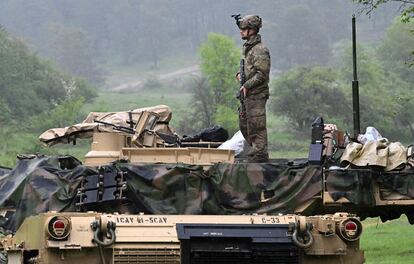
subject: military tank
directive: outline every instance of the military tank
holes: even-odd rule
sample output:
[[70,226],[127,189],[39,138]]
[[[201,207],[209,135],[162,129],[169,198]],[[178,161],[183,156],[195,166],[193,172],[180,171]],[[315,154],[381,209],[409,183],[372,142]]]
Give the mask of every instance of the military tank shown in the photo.
[[401,187],[401,182],[414,178],[412,148],[388,146],[388,153],[394,153],[383,165],[363,163],[372,160],[372,153],[365,157],[362,148],[378,150],[379,141],[360,146],[355,142],[347,142],[347,137],[333,125],[325,125],[320,117],[313,123],[309,159],[276,159],[264,164],[244,162],[235,157],[234,150],[218,149],[219,142],[182,142],[168,125],[172,114],[167,105],[110,113],[91,113],[82,123],[65,128],[48,130],[39,137],[48,146],[60,142],[72,142],[80,138],[92,138],[91,149],[86,155],[84,164],[70,156],[51,157],[40,155],[21,155],[15,169],[4,168],[0,186],[0,203],[3,207],[1,223],[5,236],[2,241],[3,250],[7,253],[9,263],[84,263],[220,263],[224,261],[248,263],[326,263],[364,263],[363,253],[359,248],[359,239],[362,233],[360,217],[379,216],[384,220],[406,214],[411,222],[414,203],[412,190]]
[[324,124],[322,118],[316,119],[312,127],[310,150],[308,159],[276,159],[266,163],[248,163],[238,159],[232,149],[218,149],[219,142],[201,141],[195,142],[181,141],[168,124],[173,114],[167,105],[112,113],[90,113],[84,122],[68,127],[48,130],[39,137],[42,142],[49,145],[73,142],[80,138],[92,138],[91,150],[86,154],[84,164],[70,156],[21,155],[15,169],[3,168],[0,181],[1,227],[5,236],[1,244],[9,263],[55,263],[59,262],[126,263],[219,263],[223,262],[264,263],[364,263],[363,252],[358,248],[362,230],[360,218],[379,216],[384,220],[395,218],[405,213],[411,223],[414,204],[414,191],[406,187],[414,176],[412,148],[378,141],[362,144],[351,141],[335,125]]
[[[177,136],[169,125],[171,111],[166,105],[122,112],[102,113],[90,113],[84,122],[64,128],[51,129],[40,135],[40,141],[50,146],[59,143],[70,143],[82,138],[92,138],[91,149],[86,155],[83,163],[73,157],[65,156],[50,157],[37,154],[20,156],[16,167],[12,169],[2,168],[0,182],[0,225],[4,236],[1,242],[4,257],[0,259],[12,263],[258,263],[364,263],[364,254],[359,248],[359,239],[362,233],[360,218],[380,216],[383,221],[396,218],[405,213],[410,223],[414,223],[414,190],[409,188],[414,176],[413,148],[379,141],[374,141],[363,144],[357,142],[357,136],[348,137],[334,125],[326,124],[318,117],[312,126],[308,159],[279,159],[264,163],[246,163],[236,157],[234,150],[217,148],[221,142],[208,140],[188,141]],[[355,131],[359,133],[359,121],[356,121]],[[357,80],[352,86],[357,89]]]
[[7,237],[2,240],[3,249],[7,252],[8,263],[230,263],[339,263],[364,263],[364,254],[359,248],[359,238],[363,227],[357,219],[346,214],[305,217],[294,215],[272,216],[259,215],[221,216],[204,215],[200,216],[190,215],[155,215],[105,214],[93,212],[83,213],[62,213],[50,212],[27,218],[13,237]]
[[5,236],[1,241],[4,259],[11,263],[220,263],[224,262],[263,263],[363,263],[365,257],[359,247],[359,239],[362,233],[362,224],[357,216],[347,213],[330,214],[306,216],[292,213],[299,212],[304,213],[314,203],[315,195],[320,194],[321,181],[317,181],[321,171],[319,166],[308,166],[307,160],[275,160],[268,164],[255,164],[238,161],[233,150],[217,149],[218,142],[180,142],[168,124],[171,113],[167,106],[158,106],[125,112],[107,113],[91,113],[83,123],[60,129],[51,129],[41,135],[40,140],[51,146],[57,142],[72,142],[78,138],[92,137],[91,150],[85,155],[85,164],[70,156],[21,155],[15,169],[4,168],[0,185],[0,202],[3,208],[1,227]]

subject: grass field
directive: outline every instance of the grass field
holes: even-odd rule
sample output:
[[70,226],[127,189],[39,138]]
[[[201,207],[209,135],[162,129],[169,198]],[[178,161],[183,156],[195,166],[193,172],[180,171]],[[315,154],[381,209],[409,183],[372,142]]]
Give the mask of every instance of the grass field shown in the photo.
[[401,218],[383,223],[379,220],[371,218],[364,221],[363,224],[364,228],[360,246],[365,252],[366,263],[371,264],[410,264],[414,263],[414,226],[410,225],[406,217],[402,216]]

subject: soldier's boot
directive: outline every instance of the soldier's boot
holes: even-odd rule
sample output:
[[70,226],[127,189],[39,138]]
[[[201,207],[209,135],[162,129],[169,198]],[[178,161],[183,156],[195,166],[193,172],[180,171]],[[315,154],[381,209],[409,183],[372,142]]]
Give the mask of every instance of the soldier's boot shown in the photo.
[[269,161],[269,156],[267,150],[267,144],[262,144],[267,142],[260,141],[256,142],[258,143],[254,142],[252,147],[248,154],[248,160],[249,162],[258,163],[264,163]]
[[252,163],[265,163],[269,161],[269,157],[267,152],[256,152],[258,151],[251,153],[248,157],[248,161]]

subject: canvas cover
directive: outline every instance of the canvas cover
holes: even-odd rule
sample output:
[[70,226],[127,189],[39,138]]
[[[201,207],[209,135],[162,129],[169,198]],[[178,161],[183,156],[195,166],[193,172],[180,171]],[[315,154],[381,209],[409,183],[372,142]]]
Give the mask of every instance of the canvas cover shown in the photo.
[[367,166],[378,166],[384,168],[385,171],[390,171],[404,166],[407,162],[408,157],[408,153],[407,148],[403,146],[400,142],[394,142],[390,143],[385,140],[381,140],[377,141],[369,141],[364,144],[353,142],[348,144],[341,158],[342,164],[352,164],[360,167]]
[[[45,145],[50,146],[60,143],[67,144],[78,138],[91,138],[94,132],[115,132],[122,133],[118,130],[114,129],[114,127],[94,122],[94,120],[97,120],[119,126],[130,127],[129,120],[129,114],[127,110],[122,112],[91,112],[81,123],[62,128],[53,128],[44,132],[39,136],[39,140]],[[172,130],[168,125],[168,124],[172,117],[172,113],[169,107],[165,105],[158,105],[158,106],[134,109],[130,111],[132,114],[132,119],[134,123],[138,122],[141,115],[144,111],[147,111],[155,114],[159,116],[159,119],[154,129],[154,130],[168,134],[173,134]]]
[[0,166],[0,177],[7,173],[9,173],[11,170],[11,168],[4,167]]
[[[143,212],[157,214],[250,214],[255,213],[273,215],[281,213],[294,213],[296,208],[310,201],[322,193],[322,167],[308,166],[305,160],[281,160],[266,164],[244,163],[218,163],[208,167],[183,164],[135,164],[118,162],[108,165],[109,169],[125,173],[127,186],[126,195],[129,205],[124,208],[117,208],[113,211],[129,213]],[[98,174],[97,168],[84,166],[73,157],[28,156],[20,159],[14,169],[0,177],[0,207],[12,207],[16,209],[15,214],[8,219],[0,219],[0,228],[14,232],[26,217],[51,210],[58,211],[75,211],[79,209],[76,205],[76,194],[83,177]],[[345,169],[327,171],[327,190],[335,200],[346,197],[355,205],[374,206],[371,181],[378,181],[393,190],[414,198],[414,169],[408,165],[403,171],[380,173],[369,168]],[[324,213],[322,206],[316,206],[305,213],[309,215]],[[107,206],[102,206],[101,211],[109,210]],[[376,214],[382,214],[379,210]]]

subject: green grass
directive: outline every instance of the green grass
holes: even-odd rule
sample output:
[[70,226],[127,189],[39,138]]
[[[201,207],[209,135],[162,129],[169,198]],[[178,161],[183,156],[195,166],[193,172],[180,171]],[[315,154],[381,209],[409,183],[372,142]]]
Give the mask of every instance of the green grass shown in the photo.
[[35,135],[28,133],[21,133],[14,131],[9,130],[7,131],[2,131],[0,135],[0,142],[2,142],[0,145],[0,166],[13,167],[16,162],[16,158],[17,154],[29,153],[29,154],[37,152],[36,145],[36,139]]
[[383,223],[379,220],[371,218],[363,221],[364,228],[360,246],[365,252],[366,263],[371,264],[403,264],[414,263],[414,226],[410,225],[406,217],[402,216],[401,218]]
[[74,156],[79,159],[82,160],[85,155],[90,147],[90,140],[78,140],[76,147],[71,144],[60,144],[49,148],[42,145],[38,139],[38,135],[34,133],[26,133],[15,131],[8,133],[4,133],[4,132],[0,134],[0,142],[3,142],[0,145],[0,166],[10,167],[11,168],[15,166],[17,161],[17,154],[33,154],[38,153],[48,155],[70,155]]

